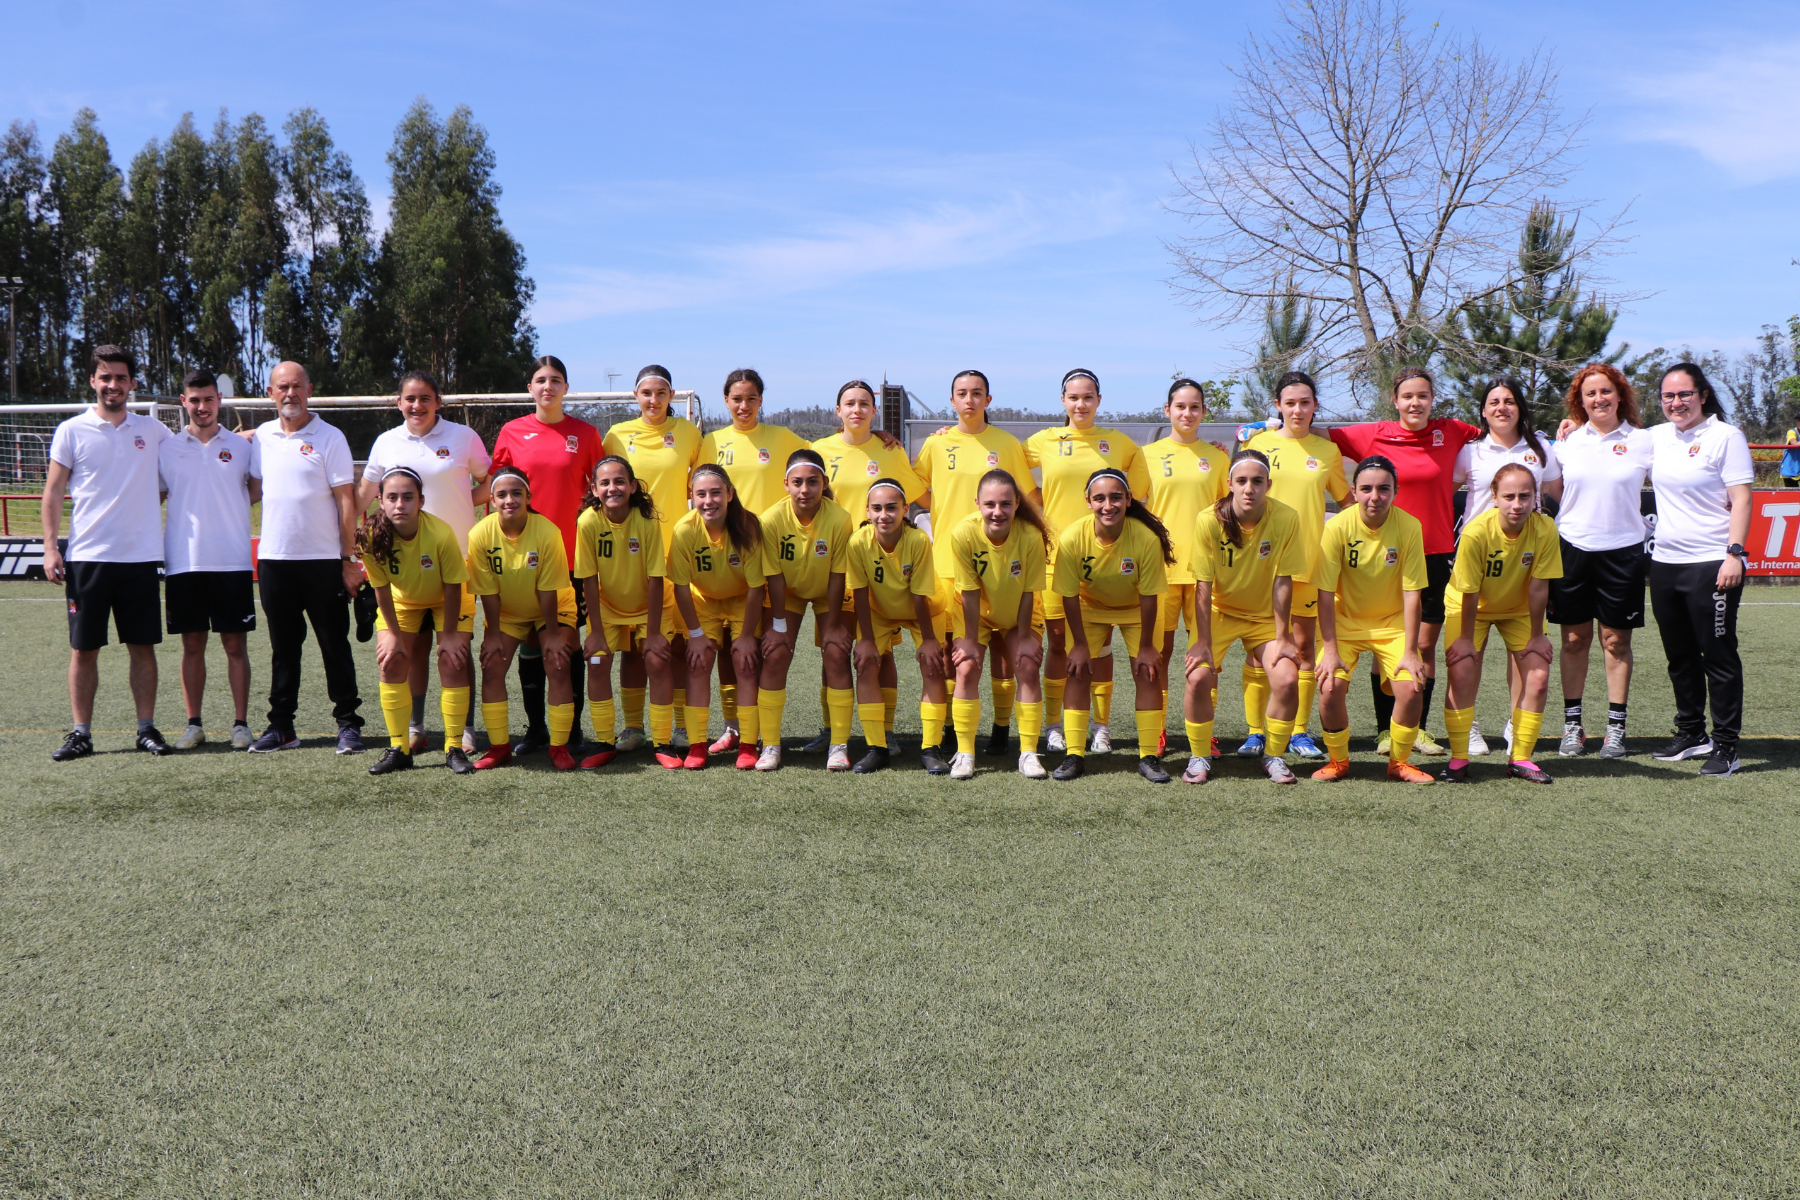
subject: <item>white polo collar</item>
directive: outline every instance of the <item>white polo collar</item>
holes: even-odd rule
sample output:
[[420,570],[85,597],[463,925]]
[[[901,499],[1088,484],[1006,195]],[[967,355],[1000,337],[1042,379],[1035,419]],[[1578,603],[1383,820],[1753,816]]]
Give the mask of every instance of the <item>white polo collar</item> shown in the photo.
[[299,437],[308,433],[314,424],[318,423],[320,419],[318,415],[309,411],[309,419],[308,423],[292,433],[288,433],[282,429],[279,416],[268,424],[273,426],[274,435],[285,439]]

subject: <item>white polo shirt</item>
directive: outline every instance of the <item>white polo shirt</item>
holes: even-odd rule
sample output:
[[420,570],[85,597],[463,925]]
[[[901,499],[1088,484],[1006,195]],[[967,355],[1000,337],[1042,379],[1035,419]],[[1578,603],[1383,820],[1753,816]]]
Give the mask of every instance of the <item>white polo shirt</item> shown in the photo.
[[1454,470],[1454,478],[1457,483],[1467,483],[1468,493],[1464,514],[1465,525],[1493,505],[1492,482],[1497,470],[1510,463],[1522,465],[1531,472],[1541,490],[1544,483],[1561,479],[1562,470],[1552,443],[1542,434],[1538,440],[1544,452],[1541,456],[1532,449],[1528,441],[1522,437],[1511,447],[1501,446],[1489,435],[1475,442],[1465,444],[1459,453]]
[[426,435],[413,435],[404,424],[379,435],[371,448],[363,476],[364,481],[376,485],[385,471],[401,465],[419,473],[424,483],[423,509],[449,524],[464,548],[477,518],[471,496],[472,488],[488,475],[491,459],[479,435],[467,426],[439,417]]
[[58,424],[52,439],[48,458],[70,470],[69,493],[73,506],[65,560],[73,562],[159,563],[164,553],[158,474],[158,450],[170,431],[156,419],[129,412],[116,428],[91,408]]
[[200,571],[248,571],[252,569],[249,479],[261,477],[258,442],[216,427],[212,440],[203,442],[185,427],[164,441],[159,452],[161,484],[167,503],[164,562],[166,575]]
[[1557,448],[1562,475],[1563,492],[1556,522],[1560,536],[1580,550],[1603,551],[1643,544],[1648,534],[1642,514],[1641,490],[1652,473],[1653,444],[1649,431],[1621,422],[1611,433],[1599,434],[1590,422],[1581,424]]
[[1710,415],[1684,433],[1671,424],[1658,425],[1649,431],[1654,445],[1654,485],[1657,503],[1657,522],[1652,561],[1674,564],[1720,562],[1730,541],[1730,486],[1752,484],[1755,469],[1745,435],[1737,428]]
[[261,530],[258,558],[275,560],[339,560],[342,556],[337,507],[331,488],[354,483],[354,463],[344,434],[314,414],[306,426],[292,434],[283,432],[278,418],[255,429],[263,487]]

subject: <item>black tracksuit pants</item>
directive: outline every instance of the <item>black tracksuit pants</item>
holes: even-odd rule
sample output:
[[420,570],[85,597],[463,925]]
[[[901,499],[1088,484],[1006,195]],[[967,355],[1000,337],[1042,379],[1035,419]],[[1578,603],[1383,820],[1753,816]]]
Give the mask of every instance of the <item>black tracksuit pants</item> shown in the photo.
[[258,583],[272,651],[269,725],[290,731],[294,728],[301,674],[301,661],[309,619],[318,641],[337,726],[363,727],[350,637],[350,596],[344,589],[341,560],[263,560],[258,563]]
[[1651,561],[1648,578],[1652,613],[1659,627],[1676,701],[1676,724],[1681,732],[1702,736],[1706,733],[1707,704],[1710,691],[1714,743],[1735,746],[1740,735],[1743,703],[1743,671],[1737,645],[1736,622],[1742,586],[1723,592],[1716,587],[1720,562],[1674,564]]

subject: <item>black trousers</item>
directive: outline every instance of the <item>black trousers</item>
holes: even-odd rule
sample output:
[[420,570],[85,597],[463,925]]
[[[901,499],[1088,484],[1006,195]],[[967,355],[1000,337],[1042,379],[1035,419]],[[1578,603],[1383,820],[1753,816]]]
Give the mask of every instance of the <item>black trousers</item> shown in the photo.
[[340,560],[262,560],[258,563],[259,590],[272,649],[269,724],[288,731],[294,728],[301,674],[301,660],[309,619],[319,644],[334,716],[339,726],[363,727],[350,636],[350,597],[343,584]]
[[1735,746],[1741,730],[1743,699],[1743,671],[1737,645],[1736,622],[1742,587],[1720,592],[1715,585],[1721,562],[1669,564],[1652,561],[1649,568],[1650,606],[1660,631],[1676,702],[1676,724],[1681,733],[1705,735],[1709,691],[1712,709],[1714,742]]

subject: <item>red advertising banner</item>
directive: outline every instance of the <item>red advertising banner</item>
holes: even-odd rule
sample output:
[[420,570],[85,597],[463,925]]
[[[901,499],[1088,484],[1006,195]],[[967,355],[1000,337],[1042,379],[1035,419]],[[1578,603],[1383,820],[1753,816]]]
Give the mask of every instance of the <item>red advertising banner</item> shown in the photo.
[[1748,573],[1754,575],[1800,575],[1800,490],[1753,490],[1750,532],[1745,544]]

